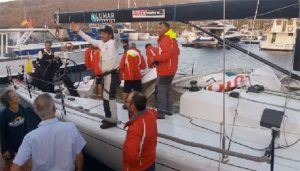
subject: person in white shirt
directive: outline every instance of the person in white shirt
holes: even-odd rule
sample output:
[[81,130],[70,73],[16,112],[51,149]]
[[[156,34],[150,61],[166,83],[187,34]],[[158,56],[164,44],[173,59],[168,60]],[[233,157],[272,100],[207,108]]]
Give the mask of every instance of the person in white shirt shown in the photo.
[[34,101],[34,109],[42,121],[37,128],[26,135],[19,149],[11,167],[11,171],[20,171],[22,167],[25,163],[31,159],[32,165],[32,171],[73,171],[76,167],[76,171],[82,171],[83,164],[83,160],[82,149],[86,145],[86,141],[83,138],[74,124],[69,122],[62,122],[55,118],[56,109],[54,100],[49,94],[45,93],[46,94],[39,95]]
[[118,69],[119,63],[118,52],[117,50],[121,43],[120,36],[119,34],[114,34],[114,31],[118,32],[117,31],[112,23],[113,28],[106,25],[104,29],[100,30],[101,34],[101,40],[96,40],[85,34],[80,28],[79,24],[73,23],[72,22],[71,27],[73,31],[78,32],[79,36],[80,36],[88,42],[95,46],[99,48],[101,52],[101,59],[99,64],[102,71],[103,82],[104,86],[103,98],[103,102],[105,114],[106,119],[102,121],[102,125],[100,127],[103,129],[114,127],[117,125],[118,116],[117,115],[116,92],[120,82],[120,77]]

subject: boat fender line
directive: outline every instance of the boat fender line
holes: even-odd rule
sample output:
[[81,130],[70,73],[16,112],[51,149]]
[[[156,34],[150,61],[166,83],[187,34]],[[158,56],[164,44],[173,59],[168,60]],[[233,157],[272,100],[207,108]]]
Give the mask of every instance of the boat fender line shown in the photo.
[[183,145],[200,148],[215,152],[220,153],[222,154],[236,157],[257,162],[263,162],[261,163],[267,162],[265,163],[270,163],[270,159],[264,156],[260,157],[246,154],[233,151],[223,149],[216,147],[211,146],[199,143],[188,141],[174,137],[165,134],[159,133],[158,132],[158,137],[173,141]]

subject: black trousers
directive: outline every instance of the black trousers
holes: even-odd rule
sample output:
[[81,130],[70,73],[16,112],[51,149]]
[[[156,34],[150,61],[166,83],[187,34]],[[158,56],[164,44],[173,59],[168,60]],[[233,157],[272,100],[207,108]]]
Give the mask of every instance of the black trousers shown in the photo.
[[120,80],[119,76],[119,72],[114,72],[104,77],[103,78],[104,85],[103,102],[105,114],[106,119],[107,118],[111,118],[111,122],[117,122],[117,106],[116,101],[117,87],[119,86]]

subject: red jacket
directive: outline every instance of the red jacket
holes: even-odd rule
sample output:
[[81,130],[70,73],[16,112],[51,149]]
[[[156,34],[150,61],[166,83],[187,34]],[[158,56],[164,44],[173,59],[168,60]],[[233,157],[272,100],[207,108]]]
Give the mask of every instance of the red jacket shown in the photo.
[[124,53],[121,59],[120,66],[119,66],[121,74],[121,79],[126,80],[141,80],[142,78],[141,71],[142,69],[146,69],[146,64],[145,60],[143,56],[138,49],[131,49],[127,51]]
[[158,67],[157,65],[157,70],[158,76],[166,76],[175,75],[177,71],[178,65],[178,59],[180,52],[176,38],[176,35],[174,31],[170,29],[170,30],[165,33],[165,34],[160,36],[158,40],[158,45],[159,45],[158,49],[159,53],[158,54],[154,56],[155,61],[158,61],[159,63]]
[[99,75],[103,74],[102,73],[100,66],[100,51],[99,49],[89,48],[87,50],[86,48],[85,55],[85,64],[86,68],[92,70],[96,76]]
[[153,68],[154,56],[157,55],[158,55],[158,49],[157,47],[153,47],[151,44],[150,46],[148,46],[146,50],[147,62],[149,68]]
[[153,109],[147,109],[144,113],[136,114],[131,117],[130,121],[125,124],[125,128],[128,127],[127,133],[125,141],[123,145],[123,171],[140,171],[145,169],[152,165],[155,162],[156,158],[157,134],[158,134],[157,129],[157,121],[156,123],[157,116],[157,112]]

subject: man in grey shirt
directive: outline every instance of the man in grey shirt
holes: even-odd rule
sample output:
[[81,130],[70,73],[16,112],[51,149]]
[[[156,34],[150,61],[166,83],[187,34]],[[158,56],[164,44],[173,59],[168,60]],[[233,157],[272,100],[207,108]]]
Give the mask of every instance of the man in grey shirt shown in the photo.
[[20,171],[22,166],[29,160],[31,159],[32,163],[32,171],[74,171],[75,167],[77,171],[82,171],[83,159],[82,150],[86,143],[86,142],[83,138],[74,124],[69,122],[62,122],[55,118],[55,114],[56,110],[54,99],[50,95],[46,93],[38,96],[34,101],[34,107],[35,111],[41,119],[42,121],[37,128],[26,135],[20,147],[11,167],[11,171]]

